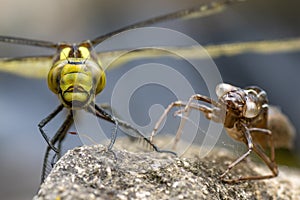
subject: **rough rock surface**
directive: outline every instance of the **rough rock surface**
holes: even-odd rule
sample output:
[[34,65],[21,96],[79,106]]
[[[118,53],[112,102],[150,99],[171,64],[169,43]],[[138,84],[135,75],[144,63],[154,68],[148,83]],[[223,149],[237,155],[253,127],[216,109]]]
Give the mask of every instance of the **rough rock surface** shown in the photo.
[[[236,184],[227,184],[219,180],[219,175],[225,170],[227,166],[233,159],[228,152],[217,150],[207,157],[201,159],[196,156],[188,156],[191,158],[178,158],[170,154],[153,152],[143,153],[135,153],[114,148],[114,152],[117,157],[117,161],[111,152],[105,152],[105,147],[98,145],[93,146],[85,146],[73,149],[63,156],[52,171],[34,199],[73,199],[118,199],[122,200],[129,199],[237,199],[300,199],[300,171],[284,167],[280,167],[280,173],[279,177],[268,180],[256,181],[248,181]],[[267,173],[269,172],[263,167],[248,160],[232,170],[229,175]]]

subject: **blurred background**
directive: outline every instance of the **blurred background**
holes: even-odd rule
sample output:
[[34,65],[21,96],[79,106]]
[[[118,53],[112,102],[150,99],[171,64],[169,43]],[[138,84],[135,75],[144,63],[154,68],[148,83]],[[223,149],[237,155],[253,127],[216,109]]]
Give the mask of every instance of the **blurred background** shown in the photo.
[[[63,41],[74,42],[93,38],[132,23],[185,8],[198,5],[203,0],[174,1],[170,0],[141,1],[137,0],[113,1],[92,0],[88,1],[71,0],[63,1],[47,1],[30,0],[26,1],[6,0],[0,0],[1,5],[0,20],[0,35],[8,35],[57,42]],[[0,194],[3,199],[31,199],[37,191],[40,181],[40,175],[43,157],[46,144],[38,131],[37,124],[53,110],[59,103],[57,98],[48,88],[45,80],[35,80],[0,72]],[[278,39],[298,37],[300,33],[300,17],[299,10],[300,2],[291,0],[282,1],[278,0],[251,0],[232,6],[221,13],[200,19],[194,19],[186,21],[178,20],[161,23],[154,26],[169,28],[184,33],[197,41],[202,45],[228,43],[245,41]],[[270,103],[279,107],[290,119],[296,129],[297,135],[300,129],[299,118],[299,100],[300,70],[299,66],[300,61],[299,52],[279,53],[269,55],[249,54],[244,54],[232,57],[222,57],[214,60],[222,76],[224,82],[243,87],[250,85],[257,85],[267,91]],[[158,87],[150,88],[144,87],[136,93],[130,104],[134,119],[140,124],[147,124],[147,114],[150,106],[154,103],[158,103],[164,106],[177,99],[167,89]],[[50,54],[54,52],[42,49],[16,45],[0,44],[0,57],[8,57]],[[107,86],[97,99],[99,103],[109,102],[115,84],[118,80],[134,62],[107,72]],[[46,128],[47,132],[55,131],[63,119],[64,115],[60,115]],[[165,132],[175,132],[176,124],[172,118],[167,120]],[[80,143],[79,139],[71,134],[68,138],[68,149]],[[296,135],[294,155],[300,155],[300,136]],[[225,136],[220,138],[222,144],[232,150],[236,149]],[[199,85],[195,92],[208,95],[204,86]],[[120,43],[120,49],[126,49],[126,44]],[[112,126],[108,126],[106,131],[110,132]],[[187,68],[187,77],[190,72]]]

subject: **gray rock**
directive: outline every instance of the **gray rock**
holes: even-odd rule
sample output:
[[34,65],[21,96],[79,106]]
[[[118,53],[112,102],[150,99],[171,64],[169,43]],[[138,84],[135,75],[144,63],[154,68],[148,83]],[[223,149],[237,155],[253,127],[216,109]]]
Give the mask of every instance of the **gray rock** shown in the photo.
[[[44,199],[71,199],[118,199],[122,200],[131,199],[240,199],[300,199],[300,174],[299,170],[292,169],[285,167],[280,167],[280,175],[276,178],[259,181],[247,181],[236,184],[227,184],[220,181],[219,176],[233,159],[230,153],[223,150],[217,149],[207,157],[201,159],[195,156],[197,147],[191,148],[188,158],[178,158],[169,154],[152,152],[131,152],[114,148],[114,152],[117,157],[117,161],[112,152],[106,152],[104,147],[100,145],[93,146],[84,146],[68,151],[58,162],[34,198],[35,200]],[[261,166],[248,160],[232,170],[229,175],[246,174],[269,173],[262,164]]]

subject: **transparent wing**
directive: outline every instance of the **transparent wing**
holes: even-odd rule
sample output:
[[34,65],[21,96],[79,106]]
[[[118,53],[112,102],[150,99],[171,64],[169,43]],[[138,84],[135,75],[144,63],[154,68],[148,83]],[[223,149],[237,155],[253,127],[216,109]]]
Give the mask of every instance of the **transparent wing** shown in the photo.
[[[225,7],[234,3],[240,2],[243,0],[225,0],[221,1],[214,1],[207,3],[203,3],[195,7],[181,10],[175,12],[160,16],[156,17],[129,25],[104,35],[100,36],[90,41],[95,46],[107,39],[121,32],[135,28],[147,26],[157,23],[177,19],[185,19],[198,18],[211,15],[222,11]],[[17,75],[26,77],[35,78],[46,78],[52,62],[52,56],[31,56],[33,57],[9,58],[0,58],[0,71],[7,72]],[[51,42],[24,38],[5,36],[0,36],[0,42],[25,45],[42,47],[49,48],[57,48],[59,44]],[[114,66],[121,66],[121,64],[129,61],[135,59],[145,56],[146,57],[162,57],[157,52],[145,50],[146,51],[136,51],[126,55],[122,58],[123,62],[115,62]],[[107,52],[104,59],[100,53],[101,59],[101,63],[109,61],[114,60],[116,54],[119,55],[118,52]],[[188,52],[192,52],[194,50],[188,50]]]
[[[204,46],[204,49],[208,52],[203,52],[203,47],[199,46],[171,47],[150,47],[137,49],[129,52],[126,50],[117,50],[97,53],[100,58],[101,56],[101,63],[111,63],[108,69],[111,69],[119,67],[128,62],[138,59],[144,59],[166,57],[180,58],[176,55],[180,55],[190,59],[203,59],[207,58],[207,53],[213,58],[217,58],[223,56],[234,56],[246,53],[250,53],[267,54],[300,51],[300,38],[292,38],[290,39],[262,41],[256,41],[215,45]],[[0,58],[0,71],[6,72],[25,77],[36,78],[46,78],[52,63],[52,56],[42,56],[36,57],[32,56],[28,57],[12,58]],[[169,52],[177,52],[175,54]]]
[[177,19],[185,19],[198,18],[215,14],[216,13],[221,12],[225,7],[235,3],[242,2],[244,1],[242,0],[223,0],[221,1],[214,1],[201,3],[200,5],[190,8],[177,11],[164,15],[152,18],[129,25],[116,30],[107,34],[99,36],[91,41],[91,43],[95,46],[114,35],[131,29],[148,26],[158,23],[172,20]]
[[25,77],[36,78],[42,78],[42,79],[46,78],[49,71],[51,67],[52,61],[52,57],[54,56],[41,56],[37,57],[31,56],[30,57],[10,58],[0,58],[0,71],[5,72],[11,73],[17,75]]
[[170,57],[182,59],[177,55],[190,59],[204,59],[208,57],[208,54],[212,58],[216,58],[224,56],[234,56],[242,54],[250,53],[261,54],[268,54],[300,51],[300,38],[288,38],[290,39],[273,40],[255,41],[235,43],[203,46],[206,51],[203,51],[203,47],[199,45],[199,46],[170,47],[149,47],[136,49],[129,52],[126,50],[121,50],[102,52],[97,53],[99,58],[101,58],[101,63],[106,63],[104,64],[109,65],[109,69],[115,68],[119,67],[128,62],[139,59],[144,59],[164,57]]

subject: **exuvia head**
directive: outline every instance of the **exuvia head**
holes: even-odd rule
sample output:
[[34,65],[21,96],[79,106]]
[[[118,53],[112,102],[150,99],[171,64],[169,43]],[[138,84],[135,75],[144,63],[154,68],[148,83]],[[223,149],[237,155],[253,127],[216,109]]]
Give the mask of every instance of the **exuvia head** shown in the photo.
[[263,95],[263,93],[259,93],[255,90],[250,88],[245,90],[237,87],[235,87],[229,84],[221,83],[216,88],[216,93],[219,99],[220,103],[226,106],[227,112],[229,111],[230,112],[234,114],[238,117],[253,118],[257,116],[258,116],[261,111],[262,104],[260,95]]

